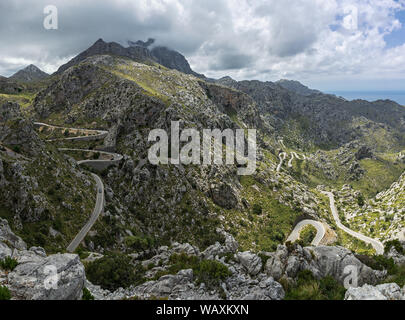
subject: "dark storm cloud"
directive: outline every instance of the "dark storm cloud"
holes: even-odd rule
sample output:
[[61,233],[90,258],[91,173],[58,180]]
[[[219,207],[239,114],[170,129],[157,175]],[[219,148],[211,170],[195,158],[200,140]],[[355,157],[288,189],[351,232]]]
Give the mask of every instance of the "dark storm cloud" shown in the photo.
[[210,67],[213,70],[223,70],[242,69],[251,66],[253,61],[253,58],[247,55],[243,54],[239,54],[230,52],[231,53],[226,53],[219,56],[216,60],[216,61],[211,64]]
[[42,26],[45,15],[43,11],[44,7],[50,4],[49,0],[1,0],[0,5],[0,42],[2,46],[0,50],[0,74],[8,75],[31,61],[44,65],[48,64],[55,65],[87,48],[98,39],[102,38],[106,41],[115,41],[125,45],[128,40],[145,40],[151,37],[156,38],[158,44],[165,45],[176,49],[187,55],[194,53],[209,36],[216,31],[216,22],[227,21],[227,6],[220,1],[202,1],[190,2],[186,5],[179,7],[175,1],[159,6],[150,5],[150,1],[143,1],[147,5],[142,5],[142,1],[129,1],[75,0],[65,1],[57,0],[51,1],[58,9],[59,30],[47,30]]

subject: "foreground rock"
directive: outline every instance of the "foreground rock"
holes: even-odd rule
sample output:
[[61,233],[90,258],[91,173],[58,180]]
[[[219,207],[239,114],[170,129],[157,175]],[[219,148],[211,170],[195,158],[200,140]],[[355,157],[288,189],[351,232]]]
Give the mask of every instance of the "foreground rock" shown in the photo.
[[269,258],[266,265],[266,270],[268,274],[278,280],[282,278],[294,279],[300,271],[307,270],[311,271],[315,277],[319,279],[330,275],[342,284],[350,273],[350,270],[356,270],[358,277],[358,285],[369,284],[375,284],[386,276],[386,271],[376,271],[367,266],[357,259],[351,251],[342,247],[318,246],[320,247],[307,247],[303,248],[297,244],[289,247],[280,245],[275,253],[269,253]]
[[405,288],[401,290],[401,289],[398,285],[394,283],[386,284],[379,285],[374,287],[370,285],[365,285],[359,288],[351,288],[347,291],[345,296],[345,300],[405,300]]
[[176,275],[166,275],[155,281],[150,281],[138,286],[125,289],[121,288],[112,293],[88,282],[85,284],[96,300],[107,300],[138,299],[146,300],[155,298],[173,300],[218,300],[226,298],[228,300],[282,300],[285,295],[283,287],[272,278],[261,273],[257,278],[253,279],[246,275],[236,273],[223,282],[220,291],[207,288],[204,283],[197,285],[194,281],[193,269],[179,271]]
[[12,233],[6,220],[0,220],[0,260],[8,256],[16,260],[18,264],[14,270],[8,273],[2,272],[0,279],[0,285],[7,286],[11,293],[13,299],[22,300],[76,300],[81,299],[85,280],[85,272],[84,267],[77,255],[71,254],[59,254],[47,256],[43,248],[33,247],[26,251],[26,244],[18,237]]
[[156,256],[144,261],[141,257],[133,257],[144,266],[153,265],[160,265],[146,272],[147,278],[154,278],[157,273],[166,270],[170,264],[169,259],[171,255],[182,253],[192,256],[196,256],[202,259],[214,260],[226,266],[230,272],[230,276],[215,287],[209,287],[204,283],[198,283],[192,269],[182,270],[175,274],[164,275],[155,281],[149,281],[141,285],[124,289],[119,289],[114,292],[109,292],[86,281],[86,286],[97,300],[116,300],[136,298],[141,299],[149,299],[156,298],[174,300],[216,300],[220,299],[235,300],[280,300],[284,298],[285,294],[283,287],[270,276],[262,272],[262,259],[252,252],[237,252],[238,244],[232,236],[223,232],[225,244],[216,243],[202,252],[197,248],[189,244],[174,243],[171,247],[160,247]]

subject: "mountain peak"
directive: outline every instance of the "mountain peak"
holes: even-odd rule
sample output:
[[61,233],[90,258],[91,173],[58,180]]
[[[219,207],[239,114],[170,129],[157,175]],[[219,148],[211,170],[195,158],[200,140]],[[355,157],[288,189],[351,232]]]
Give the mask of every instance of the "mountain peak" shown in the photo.
[[36,66],[32,64],[28,65],[28,66],[12,75],[9,79],[19,81],[25,82],[29,82],[33,81],[40,80],[47,78],[49,76],[48,74],[44,72]]
[[56,73],[62,73],[70,67],[79,63],[89,57],[97,55],[109,55],[109,54],[128,58],[138,62],[144,63],[149,61],[156,62],[170,69],[174,69],[187,74],[191,74],[198,77],[204,78],[204,76],[196,73],[192,70],[187,60],[181,53],[163,46],[157,46],[150,48],[155,42],[155,39],[149,38],[146,42],[139,40],[135,42],[129,40],[128,43],[129,47],[125,47],[115,42],[110,42],[108,43],[101,39],[97,40],[91,47],[84,51],[64,65],[62,65]]
[[311,89],[298,81],[294,80],[282,79],[274,83],[288,90],[294,92],[298,94],[306,96],[320,93],[320,91]]

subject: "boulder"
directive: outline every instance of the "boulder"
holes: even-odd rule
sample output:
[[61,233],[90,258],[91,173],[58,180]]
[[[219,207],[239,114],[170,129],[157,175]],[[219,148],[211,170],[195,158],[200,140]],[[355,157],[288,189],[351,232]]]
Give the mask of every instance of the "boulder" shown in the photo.
[[12,255],[12,250],[5,244],[1,242],[0,243],[0,261],[7,257]]
[[10,228],[7,220],[3,219],[0,218],[0,242],[3,242],[13,249],[23,250],[26,249],[26,245],[24,241],[13,233]]
[[246,252],[239,252],[236,256],[237,259],[243,267],[248,274],[252,275],[256,275],[261,272],[262,266],[262,261],[260,257],[248,251]]
[[283,287],[271,277],[262,274],[256,279],[251,279],[242,275],[237,275],[227,279],[226,284],[226,291],[228,300],[281,300],[284,298],[285,294]]
[[357,288],[349,288],[345,295],[345,300],[405,300],[405,293],[398,285],[394,283],[384,284],[376,286],[367,285]]
[[320,279],[330,275],[342,284],[345,284],[345,280],[354,270],[357,274],[358,285],[369,284],[375,284],[385,276],[386,272],[373,270],[358,260],[352,252],[342,247],[323,246],[302,248],[301,246],[295,245],[287,247],[280,244],[276,252],[268,254],[269,258],[266,264],[266,270],[267,274],[277,280],[283,277],[294,279],[300,271],[307,270],[311,271],[316,278]]
[[35,249],[31,251],[26,251],[18,257],[19,264],[12,272],[8,274],[8,285],[13,297],[17,299],[30,300],[76,300],[81,299],[85,280],[85,272],[84,267],[77,255],[71,254],[58,254],[45,257],[41,254],[40,250]]

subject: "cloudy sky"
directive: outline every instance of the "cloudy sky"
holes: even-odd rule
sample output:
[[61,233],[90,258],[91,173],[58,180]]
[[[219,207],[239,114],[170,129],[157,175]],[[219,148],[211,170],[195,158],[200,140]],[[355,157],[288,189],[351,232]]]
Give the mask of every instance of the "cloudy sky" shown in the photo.
[[[129,40],[145,40],[150,37],[157,39],[158,43],[176,49],[186,56],[195,71],[214,77],[229,75],[238,80],[253,79],[274,81],[282,78],[295,79],[320,90],[405,90],[405,0],[89,0],[0,0],[0,75],[8,76],[31,62],[48,72],[54,72],[60,65],[87,48],[99,38],[124,44]],[[55,5],[58,10],[58,30],[46,30],[43,25],[45,16],[44,9],[47,5]]]

